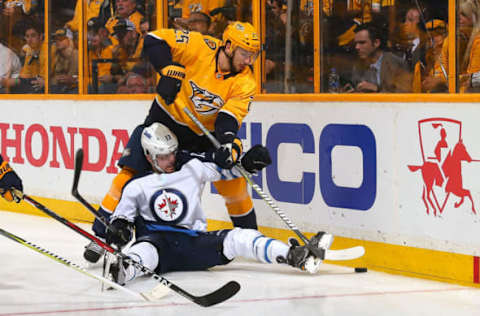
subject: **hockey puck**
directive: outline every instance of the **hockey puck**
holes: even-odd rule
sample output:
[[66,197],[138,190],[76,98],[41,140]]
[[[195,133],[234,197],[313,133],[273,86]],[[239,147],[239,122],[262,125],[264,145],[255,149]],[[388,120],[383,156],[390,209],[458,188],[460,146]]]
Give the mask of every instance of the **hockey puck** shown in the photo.
[[368,271],[369,270],[365,267],[355,267],[354,271],[357,273],[363,273]]

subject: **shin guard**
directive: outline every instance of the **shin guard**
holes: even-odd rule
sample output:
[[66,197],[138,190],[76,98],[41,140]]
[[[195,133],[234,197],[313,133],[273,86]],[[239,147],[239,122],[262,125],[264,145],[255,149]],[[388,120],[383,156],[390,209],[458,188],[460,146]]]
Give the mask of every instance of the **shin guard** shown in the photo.
[[245,229],[235,228],[228,233],[223,244],[224,247],[223,252],[225,256],[230,260],[239,256],[257,260],[266,263],[277,263],[277,257],[281,256],[285,258],[289,250],[289,246],[277,240],[264,236],[258,231],[250,229]]

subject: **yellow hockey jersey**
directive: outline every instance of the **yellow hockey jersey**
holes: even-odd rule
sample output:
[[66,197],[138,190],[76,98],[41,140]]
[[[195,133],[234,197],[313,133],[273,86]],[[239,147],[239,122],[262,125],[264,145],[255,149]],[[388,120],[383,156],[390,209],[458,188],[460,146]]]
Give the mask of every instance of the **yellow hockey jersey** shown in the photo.
[[203,134],[200,130],[183,111],[184,106],[188,108],[204,125],[208,130],[213,131],[216,118],[219,112],[223,112],[235,118],[239,127],[248,113],[250,104],[256,89],[256,83],[251,69],[247,67],[241,72],[236,74],[226,73],[221,73],[217,65],[217,55],[222,41],[209,36],[205,36],[200,33],[169,29],[159,29],[148,34],[159,40],[163,40],[170,46],[173,61],[185,66],[186,74],[179,92],[173,104],[167,105],[158,94],[156,97],[158,104],[179,124],[188,126],[192,130],[199,135]]

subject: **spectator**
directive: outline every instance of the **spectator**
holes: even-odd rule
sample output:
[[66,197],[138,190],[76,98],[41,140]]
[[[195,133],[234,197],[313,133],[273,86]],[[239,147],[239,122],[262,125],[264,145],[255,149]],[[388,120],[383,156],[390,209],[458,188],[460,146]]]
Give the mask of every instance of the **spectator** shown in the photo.
[[144,77],[139,74],[133,72],[129,72],[126,76],[125,80],[125,84],[118,88],[117,93],[130,94],[144,94],[149,92],[148,89],[147,81]]
[[461,87],[460,88],[460,92],[480,92],[480,3],[476,0],[462,0],[459,5],[459,33],[458,39],[460,49],[462,50],[458,56],[460,66],[459,77]]
[[[322,79],[322,91],[328,91],[328,75],[332,68],[335,68],[340,80],[340,85],[343,85],[351,81],[352,75],[351,73],[355,59],[354,44],[355,30],[361,23],[361,19],[352,16],[347,9],[347,3],[342,1],[337,1],[326,7],[324,5],[324,14],[329,13],[321,24],[322,30],[324,53],[324,67],[321,67],[321,71],[320,75]],[[329,3],[327,0],[324,4]]]
[[43,33],[38,25],[28,24],[25,28],[25,37],[26,45],[24,46],[25,56],[24,64],[20,72],[19,78],[8,78],[3,81],[3,85],[11,88],[10,93],[43,93],[44,89],[44,80],[46,73],[46,61],[47,47],[43,40]]
[[140,24],[140,28],[142,37],[145,37],[150,29],[150,24],[149,20],[145,17],[141,20]]
[[182,18],[186,19],[190,17],[191,13],[196,12],[203,12],[209,14],[213,9],[224,7],[226,3],[226,0],[184,0],[182,8]]
[[354,66],[352,72],[352,87],[346,87],[348,93],[352,90],[359,92],[410,92],[412,88],[411,75],[408,71],[408,67],[403,60],[390,52],[384,51],[385,45],[385,39],[379,28],[370,23],[359,26],[360,27],[356,28],[354,41],[359,60]]
[[38,2],[34,0],[7,0],[3,1],[3,7],[2,14],[6,16],[11,16],[15,15],[17,11],[22,14],[29,15],[34,12],[38,5]]
[[[114,28],[117,24],[119,20],[123,20],[127,19],[132,22],[138,34],[142,34],[141,25],[144,17],[137,9],[137,5],[136,0],[116,0],[115,5],[115,16],[109,18],[105,25],[110,34],[114,34]],[[119,44],[114,36],[112,39],[112,43],[115,45]]]
[[0,2],[1,13],[0,18],[0,38],[12,49],[17,52],[20,51],[22,44],[21,35],[14,31],[14,27],[20,24],[33,16],[39,10],[39,1],[33,0],[5,0]]
[[134,73],[132,73],[127,76],[126,83],[129,93],[134,94],[141,94],[148,93],[148,89],[147,82],[141,75]]
[[8,84],[11,78],[18,82],[21,68],[21,63],[18,57],[11,49],[4,45],[0,42],[0,93],[10,93]]
[[186,30],[199,32],[205,35],[209,35],[209,32],[211,24],[211,20],[210,16],[202,12],[192,12],[188,19],[179,18],[181,19],[175,19],[175,25],[181,28]]
[[282,0],[275,0],[271,1],[271,10],[274,15],[278,18],[279,18],[282,23],[285,24],[286,24],[287,20],[286,8],[284,5],[284,1]]
[[[97,18],[104,25],[111,14],[111,10],[112,2],[107,0],[105,1],[97,0],[95,1],[86,1],[85,12],[84,11],[85,20],[89,21],[93,18]],[[69,28],[71,31],[78,32],[78,27],[80,23],[82,8],[82,0],[77,0],[74,12],[73,18],[65,24],[65,28]]]
[[425,34],[420,27],[420,13],[417,7],[410,7],[405,14],[405,20],[399,27],[398,37],[397,48],[400,53],[401,57],[405,60],[412,71],[424,52],[424,47],[426,40]]
[[[116,89],[116,85],[113,82],[113,78],[111,73],[113,53],[113,47],[109,39],[108,32],[106,28],[98,18],[93,18],[87,23],[88,31],[88,62],[85,75],[89,77],[88,93],[114,93]],[[100,62],[96,62],[94,61],[104,60]]]
[[137,32],[134,23],[127,19],[118,20],[117,26],[115,24],[113,35],[117,40],[119,44],[114,46],[112,54],[115,59],[118,59],[118,64],[114,65],[114,69],[112,71],[116,77],[117,84],[122,84],[126,81],[124,75],[136,66],[138,67],[145,62],[141,59],[143,47],[143,38]]
[[78,51],[74,46],[72,33],[69,29],[61,28],[51,35],[55,42],[55,43],[52,47],[52,64],[50,78],[50,93],[56,93],[71,94],[77,92],[78,82]]
[[278,93],[283,92],[284,82],[285,58],[285,50],[286,32],[285,21],[280,18],[280,10],[282,10],[282,1],[272,1],[270,6],[267,7],[266,18],[266,47],[265,45],[266,52],[265,65],[266,81],[264,87],[268,93]]
[[431,93],[438,92],[448,92],[446,76],[448,66],[442,63],[442,47],[447,34],[447,26],[444,21],[437,19],[426,22],[426,27],[432,39],[431,47],[428,48],[425,59],[426,64],[425,69],[421,72],[425,74],[422,75],[421,90],[414,84],[414,92],[427,92]]

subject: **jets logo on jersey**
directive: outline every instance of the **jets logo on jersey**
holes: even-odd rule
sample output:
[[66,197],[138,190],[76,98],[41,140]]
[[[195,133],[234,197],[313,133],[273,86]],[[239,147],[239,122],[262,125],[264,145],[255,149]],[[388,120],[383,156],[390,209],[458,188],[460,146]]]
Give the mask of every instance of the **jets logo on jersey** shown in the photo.
[[190,83],[192,91],[191,99],[197,112],[202,115],[210,115],[216,113],[224,105],[224,101],[221,97],[206,90],[200,87],[192,81],[190,79]]
[[188,206],[186,198],[183,193],[179,191],[174,189],[166,188],[155,192],[152,196],[150,200],[150,208],[153,215],[158,222],[171,225],[178,223],[184,218],[188,210]]

